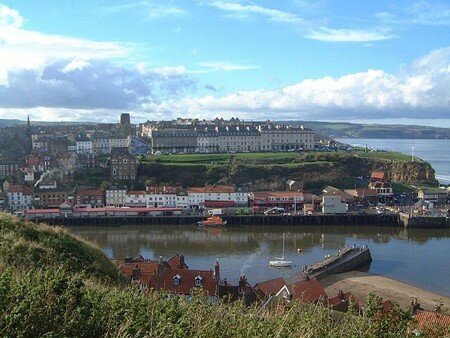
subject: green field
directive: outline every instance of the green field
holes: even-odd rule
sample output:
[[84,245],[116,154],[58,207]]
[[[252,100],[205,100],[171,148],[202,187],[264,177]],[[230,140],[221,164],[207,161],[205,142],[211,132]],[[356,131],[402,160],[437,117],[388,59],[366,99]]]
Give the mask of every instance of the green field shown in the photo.
[[357,184],[357,177],[368,177],[372,171],[382,169],[392,174],[392,179],[414,184],[422,183],[434,185],[434,172],[429,164],[418,159],[412,164],[410,156],[396,152],[334,151],[328,152],[307,151],[303,152],[240,153],[234,154],[193,154],[171,155],[156,155],[140,158],[139,181],[144,182],[149,181],[161,184],[180,185],[185,187],[194,186],[202,186],[206,184],[233,184],[239,186],[248,186],[253,190],[278,189],[284,189],[285,182],[290,179],[302,183],[305,189],[316,189],[328,185],[332,185],[342,188],[351,188]]
[[[348,158],[353,156],[363,158],[373,159],[390,162],[392,161],[403,162],[411,162],[411,156],[396,152],[374,152],[356,151],[350,152],[346,151],[326,152],[309,151],[300,153],[292,152],[245,153],[231,154],[198,154],[166,155],[154,155],[141,158],[141,163],[194,164],[223,164],[233,162],[267,164],[282,164],[308,162],[316,162],[324,158],[336,160]],[[423,162],[419,158],[415,161]]]

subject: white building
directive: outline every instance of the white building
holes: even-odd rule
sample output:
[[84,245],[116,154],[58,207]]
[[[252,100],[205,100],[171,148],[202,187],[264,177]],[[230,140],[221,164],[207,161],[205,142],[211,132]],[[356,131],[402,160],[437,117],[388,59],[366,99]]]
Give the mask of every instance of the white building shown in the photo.
[[188,189],[188,202],[189,208],[202,208],[204,207],[205,199],[205,191],[203,187],[194,187]]
[[108,138],[100,137],[101,138],[96,138],[92,141],[93,145],[93,153],[99,155],[108,154],[110,153],[109,140]]
[[124,207],[126,204],[126,194],[127,196],[126,190],[118,189],[109,189],[111,190],[106,190],[105,197],[105,202],[107,206]]
[[127,148],[130,146],[131,140],[130,138],[111,138],[108,140],[109,144],[109,152],[107,153],[111,153],[113,147],[114,148]]
[[347,213],[348,207],[346,203],[343,203],[340,196],[323,196],[322,203],[322,212],[325,214],[340,214]]
[[151,193],[147,195],[147,207],[174,207],[181,208],[185,209],[189,207],[189,201],[187,195],[164,193],[166,194],[155,194]]
[[146,207],[147,205],[147,193],[144,191],[127,191],[125,197],[125,205],[128,207]]
[[93,144],[91,140],[85,139],[80,139],[76,141],[76,153],[79,154],[92,154],[93,152]]
[[245,205],[248,201],[248,194],[241,192],[237,193],[235,188],[233,186],[213,185],[208,185],[204,187],[194,187],[188,189],[188,203],[190,208],[220,208],[233,207],[237,205]]
[[298,127],[275,125],[263,125],[258,127],[261,134],[261,151],[282,151],[291,150],[314,149],[315,140],[313,131],[302,126]]
[[33,190],[25,186],[19,185],[11,185],[7,194],[7,203],[11,212],[15,212],[26,211],[30,209],[32,205],[33,199]]

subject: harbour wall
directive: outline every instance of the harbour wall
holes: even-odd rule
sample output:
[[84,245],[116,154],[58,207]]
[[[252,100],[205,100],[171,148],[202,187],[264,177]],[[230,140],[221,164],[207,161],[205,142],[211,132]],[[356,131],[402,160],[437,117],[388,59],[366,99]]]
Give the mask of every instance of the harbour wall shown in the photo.
[[[227,226],[249,226],[272,225],[290,226],[313,225],[334,225],[339,226],[350,225],[373,226],[384,226],[397,227],[400,225],[398,216],[394,214],[373,214],[359,215],[348,214],[344,215],[300,215],[296,216],[284,215],[231,215],[223,216],[223,219],[227,221]],[[194,224],[205,218],[201,216],[173,216],[132,216],[122,217],[118,216],[86,217],[60,217],[32,220],[36,222],[45,222],[54,225],[63,225],[67,226],[76,225],[111,226],[128,225],[175,224],[173,225]]]
[[357,269],[370,263],[372,259],[370,251],[367,247],[363,248],[359,247],[345,247],[337,252],[337,253],[326,258],[301,271],[286,279],[288,283],[294,283],[307,278],[315,278],[319,280],[329,275],[342,273],[352,271]]

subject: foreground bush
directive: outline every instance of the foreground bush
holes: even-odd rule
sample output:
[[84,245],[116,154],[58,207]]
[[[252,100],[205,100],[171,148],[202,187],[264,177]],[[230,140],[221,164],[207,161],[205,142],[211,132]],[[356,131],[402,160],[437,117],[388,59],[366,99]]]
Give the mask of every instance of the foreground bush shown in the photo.
[[408,319],[406,314],[395,306],[382,316],[379,311],[380,299],[374,296],[369,299],[367,310],[362,316],[349,313],[344,314],[336,313],[320,305],[304,305],[293,302],[285,308],[278,308],[262,313],[253,307],[249,308],[238,302],[230,304],[226,302],[212,303],[202,294],[195,295],[189,303],[184,297],[169,297],[162,293],[144,294],[125,284],[113,264],[93,245],[72,235],[64,230],[22,221],[10,216],[0,215],[0,336],[10,337],[206,337],[408,337]]
[[407,320],[396,314],[378,319],[376,313],[371,317],[348,314],[336,315],[323,306],[293,304],[285,309],[276,309],[270,312],[260,313],[254,308],[246,308],[241,303],[228,304],[224,302],[213,304],[202,295],[197,295],[188,303],[184,297],[173,297],[169,299],[166,295],[158,293],[146,295],[128,287],[117,287],[98,283],[88,279],[82,274],[74,276],[62,269],[56,269],[27,272],[8,268],[0,275],[0,331],[3,336],[35,337],[45,335],[49,337],[75,336],[80,337],[144,337],[292,337],[407,337]]

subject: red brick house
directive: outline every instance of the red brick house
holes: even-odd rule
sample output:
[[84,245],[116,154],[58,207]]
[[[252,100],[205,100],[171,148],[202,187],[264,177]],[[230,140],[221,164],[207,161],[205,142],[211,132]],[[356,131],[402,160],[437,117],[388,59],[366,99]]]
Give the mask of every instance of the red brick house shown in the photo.
[[132,283],[139,284],[140,289],[144,291],[153,290],[163,290],[171,294],[176,294],[190,296],[195,289],[202,290],[211,298],[217,299],[218,295],[218,287],[220,283],[220,266],[217,261],[213,270],[195,270],[189,269],[184,260],[184,256],[177,254],[167,261],[160,259],[159,261],[153,260],[146,260],[141,256],[136,259],[128,258],[122,261],[117,261],[117,266],[122,273],[130,278]]
[[104,190],[100,189],[84,189],[82,190],[77,190],[75,193],[74,204],[78,206],[89,206],[94,208],[97,207],[103,207],[105,204],[105,197]]

